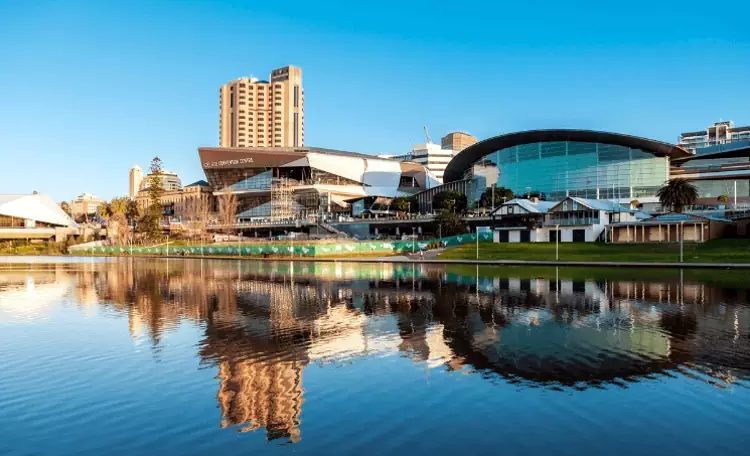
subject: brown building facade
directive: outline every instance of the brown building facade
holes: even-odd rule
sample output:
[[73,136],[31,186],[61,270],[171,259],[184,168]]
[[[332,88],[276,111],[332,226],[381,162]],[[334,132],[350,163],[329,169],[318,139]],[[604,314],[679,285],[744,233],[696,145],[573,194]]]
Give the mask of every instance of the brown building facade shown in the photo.
[[304,143],[304,91],[302,87],[302,70],[291,65],[271,71],[269,82],[252,77],[241,78],[223,85],[220,90],[219,147],[301,147]]
[[452,132],[441,138],[441,148],[451,150],[458,152],[476,143],[477,142],[477,138],[465,132]]
[[[178,190],[166,191],[162,194],[161,201],[164,208],[164,214],[170,217],[183,218],[191,216],[197,216],[202,212],[212,213],[216,211],[215,204],[215,199],[208,184],[204,181],[199,181]],[[145,212],[148,208],[150,204],[150,198],[148,192],[140,191],[136,198],[136,202],[141,212]],[[206,209],[201,209],[202,204],[206,206]]]

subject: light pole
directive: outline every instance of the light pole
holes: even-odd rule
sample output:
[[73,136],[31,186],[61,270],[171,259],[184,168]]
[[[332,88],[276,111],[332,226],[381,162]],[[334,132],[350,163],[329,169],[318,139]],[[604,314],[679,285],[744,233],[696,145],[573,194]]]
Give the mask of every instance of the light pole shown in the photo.
[[684,257],[684,221],[680,221],[680,263],[683,263]]
[[559,240],[560,236],[559,225],[556,225],[556,236],[555,234],[556,242],[556,261],[559,261]]
[[413,225],[412,229],[413,233],[412,238],[412,252],[414,255],[415,251],[415,236],[416,238],[415,232],[415,228]]
[[475,234],[476,240],[476,259],[479,260],[479,226],[476,226],[476,230]]
[[495,185],[493,184],[491,188],[492,189],[491,206],[491,213],[494,212],[494,208],[495,190]]

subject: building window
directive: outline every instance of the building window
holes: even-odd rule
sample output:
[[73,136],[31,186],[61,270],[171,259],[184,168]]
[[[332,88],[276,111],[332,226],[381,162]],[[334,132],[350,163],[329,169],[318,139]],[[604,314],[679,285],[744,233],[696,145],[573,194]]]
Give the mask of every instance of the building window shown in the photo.
[[299,87],[300,86],[296,85],[294,87],[294,107],[298,107],[299,105]]
[[293,135],[293,143],[294,147],[299,146],[298,141],[298,113],[294,112],[293,123],[293,130],[294,128]]

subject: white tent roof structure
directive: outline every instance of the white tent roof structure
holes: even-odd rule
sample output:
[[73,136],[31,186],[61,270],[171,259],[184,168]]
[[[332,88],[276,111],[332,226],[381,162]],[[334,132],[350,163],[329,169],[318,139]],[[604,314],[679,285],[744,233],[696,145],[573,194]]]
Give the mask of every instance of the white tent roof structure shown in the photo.
[[0,216],[15,217],[15,218],[28,219],[53,225],[65,227],[78,227],[74,220],[63,211],[60,207],[50,196],[43,194],[19,195],[7,195],[0,194]]

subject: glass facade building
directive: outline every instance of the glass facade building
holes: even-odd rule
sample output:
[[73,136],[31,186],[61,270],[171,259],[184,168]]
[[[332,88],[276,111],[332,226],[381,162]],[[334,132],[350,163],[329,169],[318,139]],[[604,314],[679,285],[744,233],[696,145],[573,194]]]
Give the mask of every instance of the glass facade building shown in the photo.
[[635,148],[598,142],[560,141],[532,142],[499,149],[481,158],[478,162],[490,161],[496,164],[499,170],[497,186],[507,188],[518,194],[539,193],[549,200],[558,200],[568,196],[599,199],[634,199],[655,196],[657,191],[669,179],[669,158]]

